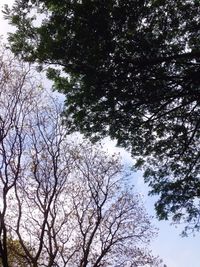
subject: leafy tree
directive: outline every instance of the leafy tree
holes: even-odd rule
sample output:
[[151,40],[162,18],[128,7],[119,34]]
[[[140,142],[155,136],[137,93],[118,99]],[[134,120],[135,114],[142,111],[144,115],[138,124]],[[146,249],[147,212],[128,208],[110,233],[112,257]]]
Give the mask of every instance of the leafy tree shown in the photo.
[[[8,257],[8,261],[9,267],[27,267],[29,263],[26,258],[26,256],[20,243],[19,240],[15,240],[9,237],[8,239],[7,237],[7,241]],[[0,262],[0,266],[3,267],[3,266]]]
[[10,35],[10,44],[15,54],[20,55],[24,60],[54,66],[48,70],[48,77],[54,80],[54,88],[66,94],[66,122],[71,131],[78,130],[95,140],[108,135],[112,138],[117,139],[118,145],[125,147],[138,159],[136,167],[145,166],[145,181],[152,187],[151,194],[158,194],[160,198],[155,206],[160,219],[167,219],[171,215],[175,221],[185,220],[192,229],[199,229],[199,208],[200,186],[199,178],[200,160],[199,146],[200,126],[199,111],[200,95],[199,87],[200,81],[200,34],[200,6],[198,0],[185,1],[145,0],[67,0],[63,1],[49,0],[35,1],[17,0],[10,11],[7,6],[4,12],[12,25],[16,26],[16,32]]
[[152,256],[149,246],[149,242],[155,234],[155,230],[143,208],[140,197],[125,185],[122,167],[117,155],[109,156],[99,147],[88,142],[76,143],[66,137],[67,129],[62,123],[60,116],[62,105],[46,93],[33,78],[34,74],[27,65],[18,61],[4,51],[0,57],[0,132],[1,136],[0,151],[0,252],[2,267],[26,266],[35,267],[43,266],[50,267],[85,267],[116,266],[157,267],[163,265],[157,257]]

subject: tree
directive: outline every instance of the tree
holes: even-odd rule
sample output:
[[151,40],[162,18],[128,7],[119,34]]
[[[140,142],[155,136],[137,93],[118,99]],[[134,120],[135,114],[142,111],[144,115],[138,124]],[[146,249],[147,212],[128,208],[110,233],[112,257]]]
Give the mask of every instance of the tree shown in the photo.
[[1,200],[0,213],[0,254],[3,266],[8,267],[9,266],[10,252],[10,247],[11,243],[8,234],[7,219],[10,202],[11,194],[17,182],[23,171],[24,165],[24,158],[23,152],[26,140],[26,131],[24,130],[26,118],[30,113],[31,103],[34,99],[34,93],[32,89],[33,84],[28,82],[30,78],[28,65],[25,69],[25,64],[15,61],[13,56],[1,48],[0,57],[0,133],[0,196]]
[[200,127],[199,114],[200,52],[198,31],[200,6],[197,0],[186,1],[144,0],[99,0],[37,1],[17,0],[10,11],[7,6],[4,11],[11,24],[16,25],[16,32],[10,35],[10,43],[14,53],[21,56],[24,60],[53,66],[48,72],[48,77],[54,80],[54,88],[66,94],[66,123],[71,131],[78,130],[95,140],[108,135],[112,138],[117,139],[118,145],[127,148],[137,160],[136,166],[145,166],[145,181],[152,187],[151,194],[158,194],[160,197],[156,205],[157,213],[160,219],[167,219],[171,215],[175,221],[185,220],[192,229],[199,230],[199,199],[200,195],[199,172],[200,164],[199,143]]
[[159,259],[153,256],[149,250],[149,242],[155,234],[155,230],[152,225],[142,206],[139,196],[125,186],[122,167],[117,155],[109,156],[99,147],[85,141],[78,143],[73,142],[72,138],[66,138],[67,130],[60,117],[62,106],[60,102],[48,95],[34,79],[34,74],[28,65],[19,62],[10,55],[4,52],[1,52],[0,87],[1,140],[0,145],[0,198],[1,202],[0,211],[0,251],[2,266],[6,267],[23,266],[37,267],[41,266],[52,267],[72,267],[76,266],[83,267],[117,266],[156,267],[162,264]]
[[[13,240],[13,239],[8,237],[7,240],[8,259],[8,263],[9,267],[27,267],[29,263],[28,262],[26,259],[26,256],[21,246],[19,241],[17,240]],[[0,266],[3,267],[3,266],[0,262]]]

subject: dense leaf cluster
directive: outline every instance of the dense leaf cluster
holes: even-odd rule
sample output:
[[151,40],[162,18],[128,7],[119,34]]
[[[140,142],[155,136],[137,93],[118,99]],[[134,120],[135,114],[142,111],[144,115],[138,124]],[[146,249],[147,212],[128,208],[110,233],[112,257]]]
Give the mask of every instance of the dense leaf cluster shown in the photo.
[[108,135],[112,138],[117,139],[119,145],[131,150],[133,156],[140,157],[137,166],[145,164],[145,178],[152,188],[151,194],[161,194],[156,206],[158,214],[162,220],[174,213],[174,220],[180,220],[184,214],[189,214],[184,219],[194,223],[193,227],[198,227],[200,187],[199,173],[200,165],[199,140],[200,132],[200,27],[200,5],[198,0],[183,1],[147,0],[70,0],[61,1],[51,0],[35,1],[17,0],[11,10],[4,10],[10,21],[17,28],[16,32],[10,35],[10,41],[13,51],[27,61],[54,65],[49,71],[47,76],[55,81],[55,88],[66,95],[66,120],[71,131],[78,130],[95,139]]

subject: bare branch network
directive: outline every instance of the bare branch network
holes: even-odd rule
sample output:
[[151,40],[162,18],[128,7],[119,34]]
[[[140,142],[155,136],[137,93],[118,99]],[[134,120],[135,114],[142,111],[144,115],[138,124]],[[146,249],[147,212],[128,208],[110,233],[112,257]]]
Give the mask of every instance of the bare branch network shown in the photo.
[[79,267],[121,266],[128,267],[151,266],[161,266],[160,260],[152,255],[148,247],[150,240],[155,234],[155,230],[150,223],[150,219],[146,214],[141,204],[139,196],[124,186],[122,167],[117,155],[109,156],[99,147],[85,141],[81,143],[75,142],[66,137],[66,130],[62,123],[60,115],[62,109],[61,104],[43,90],[38,82],[33,78],[34,74],[30,68],[15,59],[5,51],[1,50],[0,61],[0,197],[1,201],[0,212],[0,246],[1,266],[8,267],[23,267],[27,266],[36,267],[40,266]]

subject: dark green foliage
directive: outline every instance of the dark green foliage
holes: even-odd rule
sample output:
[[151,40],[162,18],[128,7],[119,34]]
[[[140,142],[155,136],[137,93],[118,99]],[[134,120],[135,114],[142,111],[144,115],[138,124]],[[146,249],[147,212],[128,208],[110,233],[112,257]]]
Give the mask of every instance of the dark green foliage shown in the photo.
[[[33,1],[17,0],[11,10],[4,10],[11,23],[17,27],[16,33],[10,35],[10,43],[13,51],[27,61],[36,62],[40,65],[45,64],[51,64],[54,69],[49,69],[48,77],[55,81],[55,89],[62,92],[66,95],[66,121],[71,131],[78,130],[95,140],[108,135],[112,138],[116,138],[119,145],[131,151],[133,156],[142,158],[139,163],[146,167],[145,180],[152,188],[151,194],[159,194],[160,198],[156,205],[157,212],[161,219],[166,219],[172,215],[174,220],[178,221],[183,219],[189,222],[192,227],[199,229],[200,165],[199,139],[200,133],[200,2],[196,0],[167,0],[69,0],[61,1],[53,0]],[[38,26],[31,17],[32,12],[37,17],[43,15]]]
[[[24,251],[21,245],[19,240],[15,240],[11,238],[8,237],[7,239],[7,243],[8,261],[9,267],[25,267],[30,266],[29,261],[28,261]],[[0,267],[4,267],[3,263],[0,260]],[[34,250],[30,248],[30,252],[32,250]]]

